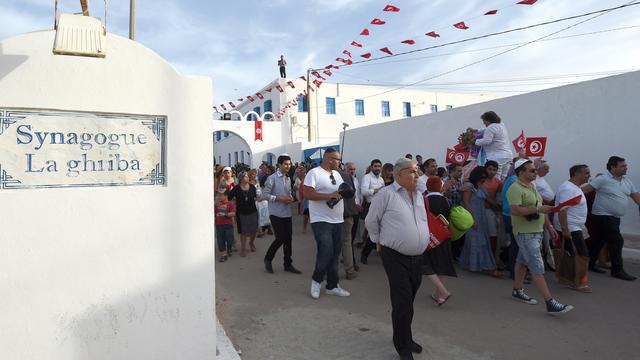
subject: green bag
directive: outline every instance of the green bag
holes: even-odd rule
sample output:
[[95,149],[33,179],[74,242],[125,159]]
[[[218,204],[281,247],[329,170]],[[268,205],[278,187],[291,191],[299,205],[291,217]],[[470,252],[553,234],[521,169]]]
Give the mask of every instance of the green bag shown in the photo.
[[469,211],[462,206],[455,206],[451,208],[449,220],[449,229],[452,235],[451,240],[454,241],[460,238],[472,227],[474,222],[473,217]]

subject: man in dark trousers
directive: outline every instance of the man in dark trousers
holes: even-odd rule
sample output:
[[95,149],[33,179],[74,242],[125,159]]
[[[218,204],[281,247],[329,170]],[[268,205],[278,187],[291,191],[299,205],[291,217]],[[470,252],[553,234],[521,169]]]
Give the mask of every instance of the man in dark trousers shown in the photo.
[[292,265],[292,216],[289,204],[294,202],[291,191],[291,180],[288,175],[289,170],[291,166],[291,160],[289,154],[281,154],[277,160],[277,171],[268,177],[263,188],[263,195],[268,201],[271,225],[275,234],[275,239],[267,251],[264,261],[266,271],[273,274],[272,261],[278,249],[282,246],[284,253],[284,270],[296,274],[302,273]]
[[423,254],[430,239],[424,200],[422,196],[417,190],[419,172],[415,161],[402,157],[396,163],[393,170],[394,183],[381,189],[371,204],[365,223],[372,241],[377,245],[388,278],[392,308],[393,343],[402,360],[413,360],[413,353],[421,353],[422,347],[413,340],[411,326],[414,312],[413,303],[422,280],[422,268]]
[[280,58],[278,61],[278,63],[280,75],[281,78],[286,78],[286,67],[287,63],[282,54]]
[[345,167],[345,171],[339,170],[341,176],[344,182],[348,184],[357,193],[352,197],[347,199],[343,199],[344,203],[344,212],[343,239],[342,252],[343,264],[345,271],[347,280],[351,280],[356,277],[355,262],[353,253],[352,234],[352,229],[354,225],[354,218],[359,218],[359,200],[357,195],[359,186],[355,177],[355,164],[348,162]]

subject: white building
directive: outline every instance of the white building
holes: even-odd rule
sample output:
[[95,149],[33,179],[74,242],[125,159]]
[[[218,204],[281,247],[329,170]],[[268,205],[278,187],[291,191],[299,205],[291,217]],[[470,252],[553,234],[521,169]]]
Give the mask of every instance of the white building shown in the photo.
[[[256,115],[252,111],[259,115],[269,112],[276,113],[292,100],[298,101],[278,120],[268,114],[262,119],[266,121],[273,120],[281,122],[281,141],[271,143],[272,138],[263,138],[264,142],[274,148],[284,144],[300,143],[303,149],[321,145],[338,143],[343,123],[347,123],[350,129],[443,111],[458,107],[493,100],[496,96],[425,91],[409,89],[398,90],[394,87],[335,83],[324,83],[318,88],[312,85],[315,91],[310,92],[310,97],[298,97],[306,88],[308,83],[300,79],[276,79],[260,91],[265,99],[259,99],[256,94],[252,95],[253,101],[246,99],[235,108],[249,120],[256,120]],[[276,152],[268,152],[259,158],[253,158],[247,143],[231,132],[221,132],[214,135],[215,147],[214,152],[215,162],[226,165],[232,165],[238,162],[246,163],[268,161]],[[232,119],[239,120],[239,114],[233,113]],[[285,91],[279,92],[275,86],[279,86]],[[298,154],[289,154],[296,158]]]

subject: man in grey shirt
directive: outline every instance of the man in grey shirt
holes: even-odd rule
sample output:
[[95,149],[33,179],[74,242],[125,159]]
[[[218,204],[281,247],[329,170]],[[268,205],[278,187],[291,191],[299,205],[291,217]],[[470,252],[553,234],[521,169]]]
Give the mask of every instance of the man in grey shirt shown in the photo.
[[278,171],[268,177],[262,191],[263,196],[268,202],[271,223],[275,235],[275,239],[267,251],[264,260],[265,268],[268,273],[273,273],[272,261],[278,249],[282,246],[284,253],[284,270],[296,274],[302,273],[292,265],[292,216],[289,204],[293,202],[291,183],[288,173],[291,166],[291,160],[288,154],[283,154],[278,157],[277,162]]
[[607,243],[611,260],[611,276],[631,282],[637,278],[626,273],[623,268],[622,251],[624,240],[620,232],[620,220],[625,214],[628,198],[631,197],[636,204],[640,205],[640,194],[636,189],[633,183],[626,177],[627,171],[627,165],[625,159],[617,156],[611,156],[607,163],[607,172],[601,176],[594,178],[591,183],[583,187],[584,194],[596,190],[596,195],[592,210],[593,220],[595,231],[595,240],[590,250],[590,269],[595,272],[604,273],[595,263],[604,244]]
[[393,339],[394,345],[402,360],[413,359],[412,352],[421,353],[422,347],[413,340],[411,326],[413,315],[413,302],[422,280],[422,263],[423,255],[430,238],[424,199],[417,189],[419,174],[415,161],[403,158],[396,162],[393,172],[395,182],[387,187],[382,188],[374,198],[365,221],[371,240],[376,244],[381,256],[389,284],[392,307]]

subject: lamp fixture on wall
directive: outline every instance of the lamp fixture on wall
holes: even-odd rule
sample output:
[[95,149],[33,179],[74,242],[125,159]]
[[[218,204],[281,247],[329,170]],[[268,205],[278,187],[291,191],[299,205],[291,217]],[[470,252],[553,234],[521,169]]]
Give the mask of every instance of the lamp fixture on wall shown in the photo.
[[61,14],[58,17],[58,1],[55,0],[54,7],[54,28],[56,31],[53,47],[53,53],[59,55],[83,56],[104,58],[106,55],[106,18],[107,4],[104,0],[105,18],[105,24],[98,18],[89,16],[89,12],[87,0],[81,0],[82,14]]

